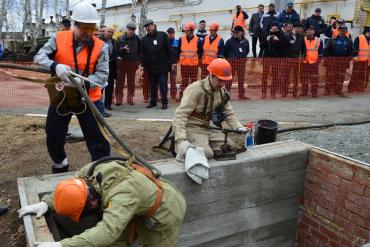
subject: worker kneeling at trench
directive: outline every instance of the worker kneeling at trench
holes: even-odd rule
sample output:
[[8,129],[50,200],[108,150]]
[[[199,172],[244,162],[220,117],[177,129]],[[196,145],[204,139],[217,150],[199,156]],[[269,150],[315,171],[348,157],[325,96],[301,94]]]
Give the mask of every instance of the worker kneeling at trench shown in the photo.
[[[213,124],[221,128],[223,120],[234,130],[244,132],[248,129],[243,126],[236,117],[229,101],[230,97],[224,87],[226,82],[232,80],[231,65],[224,59],[219,58],[214,60],[207,68],[209,75],[204,79],[193,83],[185,89],[181,102],[175,113],[172,125],[175,137],[175,150],[177,154],[176,158],[181,161],[185,160],[185,169],[188,175],[197,183],[202,183],[202,179],[208,179],[207,171],[202,175],[203,171],[189,172],[193,165],[197,163],[202,165],[206,168],[209,168],[206,158],[210,159],[219,151],[221,146],[224,142],[224,134],[219,131],[208,128]],[[189,154],[194,156],[195,163],[191,160],[189,166],[188,164]],[[198,150],[195,153],[194,149]]]
[[77,177],[60,181],[52,194],[45,195],[40,203],[22,207],[19,211],[19,217],[29,214],[36,214],[39,218],[49,210],[61,215],[70,217],[74,221],[79,221],[81,217],[88,215],[96,215],[102,219],[96,226],[78,235],[64,239],[59,242],[51,242],[35,243],[35,246],[46,247],[103,247],[126,246],[135,241],[146,247],[171,247],[175,245],[183,220],[186,209],[185,199],[181,193],[169,182],[156,178],[150,170],[138,165],[116,160],[100,162],[98,161],[84,167],[77,173]]

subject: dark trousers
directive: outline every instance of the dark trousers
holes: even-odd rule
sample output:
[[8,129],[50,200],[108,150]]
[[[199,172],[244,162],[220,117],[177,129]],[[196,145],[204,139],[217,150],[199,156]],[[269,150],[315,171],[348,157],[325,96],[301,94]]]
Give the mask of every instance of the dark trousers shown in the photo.
[[113,78],[109,76],[108,79],[108,84],[106,88],[104,89],[105,93],[104,102],[104,106],[109,107],[112,105],[113,94],[114,88],[114,78]]
[[116,84],[115,94],[116,100],[116,104],[122,104],[123,98],[123,92],[126,80],[126,76],[127,78],[127,103],[129,103],[133,101],[134,94],[135,90],[135,86],[136,72],[140,63],[137,61],[119,61],[118,64],[118,78]]
[[349,59],[345,57],[338,57],[336,58],[326,58],[325,60],[326,74],[325,93],[326,95],[330,95],[332,89],[335,89],[334,90],[337,95],[341,95],[342,93],[343,84],[345,79],[346,71],[349,66]]
[[279,63],[279,59],[277,58],[263,58],[262,64],[263,64],[262,84],[262,96],[265,97],[267,92],[268,82],[267,83],[268,76],[271,70],[272,75],[271,92],[271,97],[275,97],[279,81],[279,70],[280,68]]
[[282,58],[281,88],[282,96],[285,97],[288,95],[289,91],[290,79],[292,73],[293,85],[293,96],[296,97],[298,96],[298,83],[299,77],[301,73],[301,66],[298,64],[302,63],[300,58]]
[[182,97],[182,94],[183,92],[189,84],[190,81],[190,84],[196,81],[197,81],[198,73],[198,65],[192,66],[185,65],[181,65],[181,72],[182,82],[180,88],[181,92],[180,93],[180,97]]
[[[257,54],[256,49],[257,45],[257,41],[259,41],[259,43],[261,43],[259,37],[252,37],[252,49],[253,57],[256,58],[257,58]],[[262,53],[261,54],[262,49],[260,49],[260,53],[259,51],[258,57],[261,57]]]
[[154,75],[149,75],[151,94],[150,101],[150,105],[156,105],[157,98],[158,94],[158,85],[159,83],[160,91],[161,95],[162,105],[167,105],[168,103],[168,97],[167,99],[168,90],[167,77],[168,79],[167,72],[166,74]]
[[201,79],[203,79],[208,76],[209,73],[207,69],[208,65],[209,64],[201,64]]
[[369,71],[368,62],[366,61],[358,61],[353,63],[353,67],[352,74],[348,87],[348,92],[352,93],[356,91],[360,92],[364,92],[365,88],[367,87],[368,81]]
[[302,83],[301,81],[302,87],[302,96],[308,96],[309,86],[313,97],[317,97],[318,95],[318,89],[319,77],[318,79],[319,73],[319,64],[317,63],[310,64],[308,63],[303,63],[302,66]]
[[144,101],[147,103],[148,99],[149,101],[150,93],[150,82],[148,73],[144,68],[142,74],[141,78],[142,82],[143,92]]
[[[59,164],[66,158],[66,155],[64,147],[66,142],[66,137],[68,130],[68,126],[71,120],[73,114],[69,114],[65,116],[59,116],[54,106],[49,106],[45,129],[47,148],[53,162]],[[89,107],[82,113],[76,115],[82,130],[87,147],[91,155],[93,161],[97,160],[103,157],[110,155],[110,145],[102,134],[94,117]],[[81,107],[67,109],[76,112],[80,112],[84,109]]]
[[[229,59],[228,60],[231,64],[233,79],[237,73],[238,85],[238,96],[241,97],[245,96],[245,90],[244,86],[246,70],[246,59],[241,58],[237,59]],[[225,85],[227,91],[231,92],[232,82],[233,81],[227,81]]]
[[174,69],[169,72],[170,88],[170,95],[172,99],[176,99],[177,91],[176,79],[177,77],[177,65]]

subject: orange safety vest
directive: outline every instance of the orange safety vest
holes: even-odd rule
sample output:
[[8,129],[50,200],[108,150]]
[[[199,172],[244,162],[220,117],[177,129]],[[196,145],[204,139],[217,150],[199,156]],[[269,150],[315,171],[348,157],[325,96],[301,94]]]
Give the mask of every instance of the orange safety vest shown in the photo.
[[[74,55],[73,47],[74,37],[74,31],[61,31],[56,33],[56,49],[55,60],[57,63],[64,64],[70,66],[73,71],[75,70]],[[90,58],[89,69],[89,74],[93,74],[95,70],[96,65],[101,53],[102,48],[105,43],[99,39],[93,36],[93,45]],[[77,57],[78,70],[80,73],[85,70],[86,65],[89,51],[89,47],[85,46],[78,52]],[[101,99],[102,95],[102,89],[99,87],[94,87],[89,89],[89,96],[93,102]]]
[[238,26],[242,26],[244,30],[246,29],[246,25],[243,13],[242,14],[242,10],[239,14],[239,16],[238,16],[235,14],[233,18],[233,27]]
[[188,42],[188,41],[185,34],[181,39],[181,44],[180,63],[181,65],[194,66],[198,65],[199,61],[198,60],[198,38],[199,37],[195,36]]
[[307,62],[310,64],[316,63],[318,60],[319,55],[320,39],[317,37],[316,36],[314,40],[308,40],[306,36],[304,39],[305,40],[306,50],[306,56],[304,60],[304,63],[308,63]]
[[369,61],[370,63],[370,46],[365,36],[366,35],[359,35],[359,46],[358,57],[358,61]]
[[204,42],[203,48],[203,52],[202,63],[207,65],[209,64],[218,57],[218,45],[221,39],[221,38],[218,34],[215,40],[214,39],[211,45],[210,40],[210,36],[206,36]]
[[[339,31],[337,27],[336,29],[332,29],[332,37],[335,38],[339,36]],[[345,35],[348,37],[346,38],[350,38],[351,34],[351,33],[347,31]]]

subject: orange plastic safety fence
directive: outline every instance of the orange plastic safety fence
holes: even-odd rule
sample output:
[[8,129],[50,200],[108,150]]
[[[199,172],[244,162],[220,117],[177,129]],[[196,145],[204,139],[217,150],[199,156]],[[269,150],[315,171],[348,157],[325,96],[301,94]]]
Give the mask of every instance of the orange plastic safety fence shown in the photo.
[[[362,93],[368,90],[368,86],[370,70],[367,63],[354,61],[350,58],[321,58],[314,64],[305,63],[303,59],[297,58],[269,58],[257,59],[249,58],[247,59],[228,59],[232,67],[233,80],[225,83],[226,89],[231,92],[232,100],[261,99],[315,97],[358,93]],[[0,108],[7,108],[44,107],[48,106],[48,96],[43,84],[32,81],[45,80],[49,75],[33,72],[11,69],[0,68],[0,81],[1,85],[0,96]],[[150,96],[150,81],[148,73],[140,67],[137,61],[120,61],[118,63],[117,78],[112,96],[114,104],[148,103]],[[208,73],[205,65],[201,64],[197,66],[186,66],[180,65],[168,74],[168,95],[170,102],[179,101],[186,87],[195,81],[205,77]],[[25,62],[11,61],[15,64],[36,67],[32,62]]]

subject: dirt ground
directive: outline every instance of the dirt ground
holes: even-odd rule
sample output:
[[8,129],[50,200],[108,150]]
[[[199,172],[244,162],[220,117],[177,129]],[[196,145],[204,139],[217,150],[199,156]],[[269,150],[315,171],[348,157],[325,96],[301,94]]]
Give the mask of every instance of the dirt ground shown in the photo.
[[[51,166],[52,162],[47,153],[44,129],[45,125],[45,118],[6,115],[0,117],[0,204],[9,206],[9,212],[0,218],[0,242],[2,247],[13,246],[25,246],[25,241],[23,223],[17,218],[17,211],[19,207],[19,203],[17,187],[17,178],[38,175],[49,174],[51,171]],[[117,120],[112,122],[114,128],[127,144],[142,155],[146,160],[155,160],[171,157],[166,151],[160,152],[153,151],[151,147],[157,144],[161,135],[164,135],[170,123],[148,122],[142,122],[139,124],[134,121]],[[66,146],[66,151],[70,160],[71,170],[76,170],[83,165],[90,161],[90,156],[84,142],[77,143],[68,143]],[[76,124],[76,119],[71,124]]]
[[[17,178],[39,175],[50,174],[52,161],[47,153],[45,135],[44,131],[45,127],[45,118],[37,117],[31,117],[12,115],[2,115],[0,121],[0,205],[9,205],[9,212],[5,215],[0,217],[0,246],[4,247],[17,246],[21,247],[26,246],[24,229],[22,221],[18,219],[17,212],[19,208],[19,203],[17,185]],[[136,152],[142,155],[143,158],[150,161],[161,159],[170,158],[171,156],[166,150],[154,151],[151,147],[158,144],[161,136],[165,134],[170,125],[170,122],[154,122],[113,119],[109,119],[109,122],[121,138]],[[70,163],[70,170],[76,170],[90,161],[90,156],[84,142],[67,143],[66,150]],[[234,141],[239,141],[239,145],[242,145],[242,139],[233,137]],[[73,118],[71,126],[78,126],[77,121]],[[114,147],[118,147],[115,143]]]

